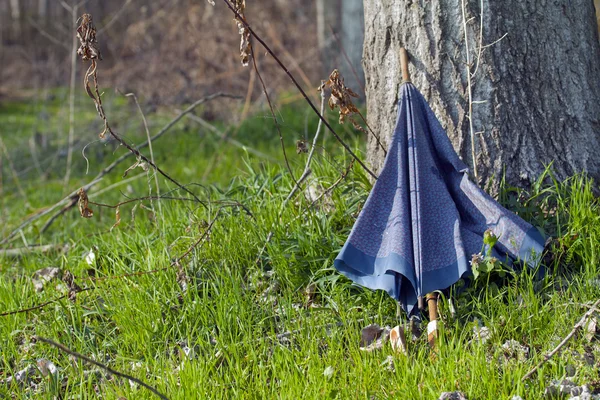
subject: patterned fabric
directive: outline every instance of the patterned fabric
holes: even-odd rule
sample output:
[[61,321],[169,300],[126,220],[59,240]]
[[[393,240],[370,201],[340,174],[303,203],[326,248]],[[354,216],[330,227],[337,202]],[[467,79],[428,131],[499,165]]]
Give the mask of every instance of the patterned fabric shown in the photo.
[[543,249],[544,239],[534,227],[501,206],[491,197],[468,179],[468,169],[455,152],[444,130],[423,97],[412,84],[406,83],[401,87],[402,95],[399,104],[399,114],[393,138],[381,173],[353,228],[349,237],[334,263],[340,272],[358,284],[371,289],[382,289],[401,302],[405,311],[411,314],[419,296],[449,287],[470,271],[471,256],[482,250],[484,232],[490,228],[499,239],[492,252],[498,259],[520,260],[532,266]]

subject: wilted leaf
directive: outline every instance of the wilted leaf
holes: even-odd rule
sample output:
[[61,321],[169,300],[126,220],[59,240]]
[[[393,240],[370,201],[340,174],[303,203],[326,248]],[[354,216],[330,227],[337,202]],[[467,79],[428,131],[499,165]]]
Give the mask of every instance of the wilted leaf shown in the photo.
[[132,165],[124,172],[123,177],[124,178],[127,176],[130,171],[138,167],[139,167],[146,172],[149,170],[148,164],[144,161],[143,161],[141,157],[138,156],[136,162]]
[[236,17],[235,20],[237,24],[239,33],[241,37],[240,42],[240,55],[243,66],[247,66],[252,57],[251,36],[250,31],[245,24],[246,20],[244,12],[245,12],[245,0],[234,0],[234,8],[241,18]]
[[309,151],[307,142],[304,140],[298,140],[296,143],[296,148],[297,154],[306,153]]
[[408,354],[408,347],[406,339],[405,334],[404,328],[400,326],[396,326],[391,330],[389,335],[392,348],[395,352],[399,353]]
[[306,287],[304,291],[305,299],[305,304],[308,308],[309,307],[313,304],[316,298],[317,289],[317,285],[315,283],[311,283]]
[[43,289],[46,283],[53,279],[60,278],[62,274],[62,269],[55,267],[49,267],[38,270],[33,274],[32,281],[36,292],[41,292]]
[[82,290],[75,282],[75,278],[71,272],[69,271],[65,271],[63,275],[62,280],[67,286],[68,290],[68,299],[75,302],[76,294]]
[[[330,75],[328,79],[319,89],[320,90],[327,88],[331,90],[331,94],[328,103],[331,110],[339,107],[339,123],[343,124],[346,118],[350,117],[355,128],[358,124],[352,120],[352,115],[359,113],[358,108],[353,104],[352,97],[356,98],[359,96],[350,89],[345,86],[343,77],[336,68]],[[360,127],[360,131],[364,131],[362,127]]]
[[116,221],[112,226],[110,229],[111,231],[121,223],[120,207],[118,206],[117,206],[115,211],[115,215]]
[[82,187],[77,193],[79,197],[78,203],[80,214],[82,217],[86,218],[90,218],[93,216],[93,212],[88,206],[88,198],[86,193],[84,189]]
[[372,324],[362,329],[361,333],[360,350],[367,351],[371,351],[383,348],[385,342],[389,337],[390,331],[389,327],[382,328],[377,324]]
[[44,377],[48,376],[49,374],[54,375],[58,372],[58,368],[50,361],[42,358],[37,361],[37,365],[39,370]]
[[586,331],[585,336],[589,343],[590,342],[595,338],[597,331],[597,322],[598,324],[597,318],[592,316],[588,319],[586,327]]

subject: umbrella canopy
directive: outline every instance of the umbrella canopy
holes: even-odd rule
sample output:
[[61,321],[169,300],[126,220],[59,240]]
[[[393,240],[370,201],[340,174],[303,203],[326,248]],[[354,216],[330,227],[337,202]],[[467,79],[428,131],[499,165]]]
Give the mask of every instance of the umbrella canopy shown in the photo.
[[491,253],[499,259],[520,260],[533,267],[544,246],[544,239],[537,229],[500,205],[490,196],[469,180],[467,167],[459,158],[441,125],[421,93],[410,83],[404,83],[401,88],[398,117],[392,141],[382,170],[345,244],[334,263],[337,270],[359,285],[372,289],[382,289],[401,303],[405,311],[412,313],[419,297],[433,291],[447,288],[469,273],[471,256],[482,251],[484,231],[490,229],[498,239]]

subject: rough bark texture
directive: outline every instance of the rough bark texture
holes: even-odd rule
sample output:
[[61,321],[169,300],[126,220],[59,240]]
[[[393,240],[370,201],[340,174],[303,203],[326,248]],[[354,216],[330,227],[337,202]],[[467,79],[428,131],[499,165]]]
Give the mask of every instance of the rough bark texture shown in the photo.
[[[538,177],[546,165],[552,162],[559,179],[586,169],[598,181],[600,174],[600,48],[593,0],[542,0],[466,1],[467,5],[468,41],[472,63],[469,70],[474,73],[479,44],[480,15],[483,17],[483,45],[493,43],[505,35],[503,39],[483,50],[479,66],[472,80],[472,99],[483,103],[473,104],[474,132],[481,131],[475,138],[479,184],[487,184],[494,178],[492,188],[497,188],[498,180],[504,173],[509,184],[526,186]],[[399,47],[406,47],[410,56],[411,80],[425,96],[445,128],[461,158],[473,169],[469,130],[466,51],[461,1],[391,0],[365,0],[365,44],[363,64],[366,76],[368,118],[370,126],[380,133],[385,145],[389,144],[396,117],[396,105],[401,76],[399,61]],[[368,160],[378,172],[384,156],[369,137]]]

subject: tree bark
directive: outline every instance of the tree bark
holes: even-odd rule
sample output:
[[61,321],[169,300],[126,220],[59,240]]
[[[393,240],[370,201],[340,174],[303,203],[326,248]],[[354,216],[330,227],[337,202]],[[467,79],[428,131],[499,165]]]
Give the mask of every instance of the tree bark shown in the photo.
[[[401,79],[399,49],[404,46],[409,52],[411,80],[428,100],[461,157],[473,171],[472,150],[468,116],[469,104],[468,74],[471,73],[472,117],[474,136],[476,162],[480,184],[491,185],[493,192],[497,189],[500,178],[504,175],[509,184],[526,187],[533,182],[550,162],[559,180],[584,169],[596,180],[600,177],[600,50],[595,10],[593,0],[508,0],[504,1],[466,0],[467,41],[465,35],[461,1],[389,0],[365,0],[365,47],[363,63],[366,77],[368,119],[371,127],[380,133],[385,146],[389,143],[395,125],[398,95]],[[369,137],[368,158],[374,169],[379,172],[383,162],[383,154]],[[481,43],[485,47],[478,58]],[[480,42],[480,20],[483,28]]]

